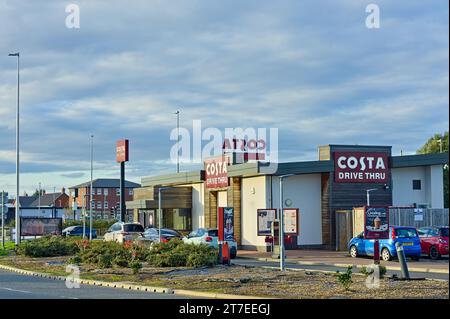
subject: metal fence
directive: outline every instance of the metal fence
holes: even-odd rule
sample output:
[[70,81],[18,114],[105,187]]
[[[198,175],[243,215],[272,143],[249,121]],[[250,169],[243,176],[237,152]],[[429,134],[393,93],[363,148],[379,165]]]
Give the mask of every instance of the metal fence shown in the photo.
[[449,209],[431,209],[398,208],[392,207],[394,208],[390,208],[389,213],[390,225],[401,226],[412,226],[417,228],[421,227],[432,226],[449,226]]

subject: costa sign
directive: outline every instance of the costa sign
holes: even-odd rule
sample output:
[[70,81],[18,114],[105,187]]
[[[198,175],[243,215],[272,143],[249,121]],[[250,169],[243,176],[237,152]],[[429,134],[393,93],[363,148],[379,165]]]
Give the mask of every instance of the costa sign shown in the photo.
[[205,183],[207,188],[221,188],[229,186],[228,179],[228,175],[227,171],[230,161],[228,156],[221,156],[213,158],[204,161],[205,169]]
[[120,163],[123,162],[127,162],[129,159],[129,151],[128,149],[129,143],[127,139],[123,140],[120,140],[116,142],[116,161]]
[[358,152],[334,152],[335,182],[342,183],[387,183],[389,178],[388,154],[384,153]]

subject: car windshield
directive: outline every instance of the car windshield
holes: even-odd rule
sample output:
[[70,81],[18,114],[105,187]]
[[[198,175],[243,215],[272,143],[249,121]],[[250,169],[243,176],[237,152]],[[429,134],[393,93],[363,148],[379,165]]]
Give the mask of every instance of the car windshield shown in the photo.
[[174,230],[168,229],[161,229],[161,234],[164,235],[175,236],[182,237],[181,234]]
[[415,229],[413,228],[398,228],[400,229],[396,229],[395,232],[396,237],[401,238],[410,238],[417,237],[417,233]]
[[144,232],[144,228],[139,224],[125,224],[124,227],[124,231],[127,232]]
[[440,232],[442,237],[449,237],[449,228],[441,228]]

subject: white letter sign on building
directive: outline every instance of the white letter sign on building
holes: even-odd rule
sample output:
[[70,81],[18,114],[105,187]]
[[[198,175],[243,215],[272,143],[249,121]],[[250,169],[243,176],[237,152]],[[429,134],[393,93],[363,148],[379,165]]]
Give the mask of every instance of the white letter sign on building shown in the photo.
[[228,156],[221,156],[205,160],[204,164],[205,172],[205,182],[206,188],[223,188],[229,186],[228,179],[228,174],[227,172],[230,161]]
[[389,169],[388,154],[384,153],[358,152],[334,152],[334,160],[335,182],[340,183],[386,183],[389,179]]

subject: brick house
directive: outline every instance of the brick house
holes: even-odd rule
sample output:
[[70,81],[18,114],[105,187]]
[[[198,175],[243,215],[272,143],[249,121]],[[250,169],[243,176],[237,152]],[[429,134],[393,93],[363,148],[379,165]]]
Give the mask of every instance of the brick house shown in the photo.
[[[120,179],[110,179],[102,178],[93,180],[92,209],[94,218],[100,219],[110,219],[115,218],[115,213],[114,209],[120,206]],[[89,195],[90,191],[90,181],[86,182],[69,188],[69,205],[72,212],[74,212],[75,216],[79,216],[83,210],[89,211],[88,203],[89,203],[91,199]],[[140,184],[128,181],[125,181],[125,200],[128,201],[133,199],[133,189],[140,187]]]

